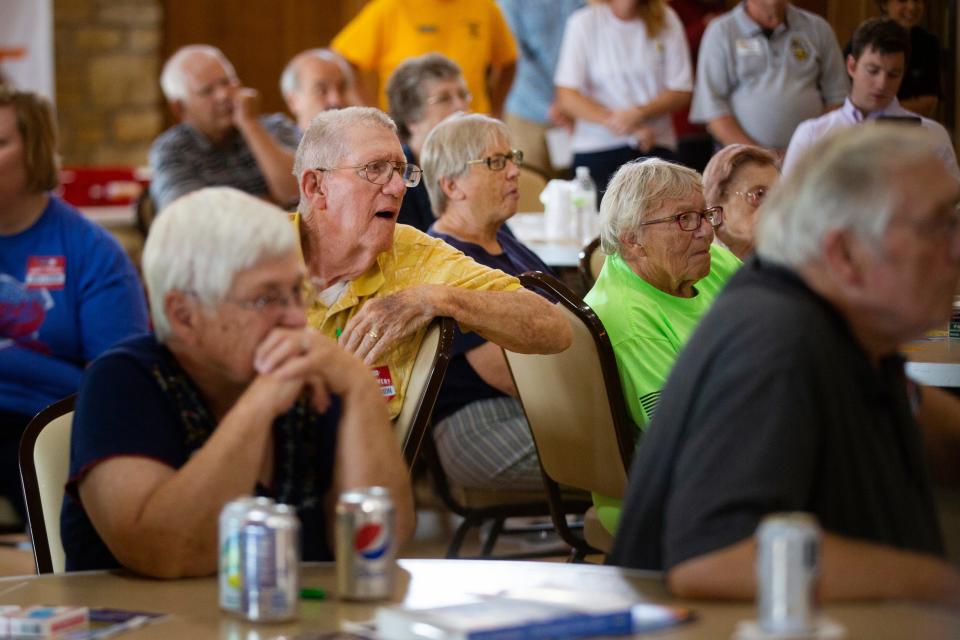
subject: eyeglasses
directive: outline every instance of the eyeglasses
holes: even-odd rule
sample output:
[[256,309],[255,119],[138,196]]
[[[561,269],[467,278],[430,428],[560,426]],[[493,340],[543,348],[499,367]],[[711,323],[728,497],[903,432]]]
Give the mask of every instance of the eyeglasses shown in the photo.
[[371,183],[378,185],[385,185],[391,180],[395,171],[400,174],[406,187],[410,188],[415,187],[419,184],[422,176],[422,171],[418,166],[403,162],[384,160],[376,160],[363,165],[328,168],[315,168],[320,171],[328,171],[354,169],[357,175]]
[[454,92],[446,91],[433,96],[428,97],[426,101],[428,105],[446,104],[451,103],[456,99],[458,99],[462,102],[468,104],[472,102],[472,94],[467,90],[462,88]]
[[950,213],[925,220],[897,219],[893,222],[898,222],[909,226],[915,230],[920,234],[937,238],[954,238],[960,229],[960,203],[951,209]]
[[244,309],[255,311],[259,313],[265,310],[285,310],[291,306],[301,309],[311,306],[313,299],[311,288],[304,283],[299,283],[289,292],[276,291],[268,292],[246,300],[228,297],[224,300]]
[[743,197],[752,207],[759,207],[768,191],[768,187],[759,187],[752,190],[744,192],[734,192],[735,195]]
[[699,228],[704,218],[715,228],[722,223],[723,208],[720,206],[716,206],[700,211],[684,211],[672,216],[657,219],[639,223],[639,226],[643,226],[666,222],[676,221],[681,230],[688,231],[693,231]]
[[481,164],[485,164],[491,171],[499,171],[505,168],[508,160],[512,161],[518,167],[523,166],[523,151],[515,149],[506,154],[496,154],[483,158],[467,161],[466,165]]

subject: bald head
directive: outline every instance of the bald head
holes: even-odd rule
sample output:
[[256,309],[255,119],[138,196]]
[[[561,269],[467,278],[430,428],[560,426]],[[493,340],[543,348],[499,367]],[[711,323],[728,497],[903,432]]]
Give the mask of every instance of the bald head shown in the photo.
[[300,53],[288,63],[281,77],[281,89],[289,109],[296,119],[300,129],[305,132],[313,117],[324,110],[344,108],[352,103],[353,75],[349,65],[340,55],[328,49],[312,49]]

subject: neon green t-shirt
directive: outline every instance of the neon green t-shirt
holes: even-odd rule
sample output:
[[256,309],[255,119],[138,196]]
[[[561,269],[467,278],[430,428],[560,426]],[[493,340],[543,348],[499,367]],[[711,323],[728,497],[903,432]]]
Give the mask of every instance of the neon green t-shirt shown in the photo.
[[[608,333],[616,359],[628,411],[635,424],[643,430],[652,418],[665,382],[681,349],[728,280],[741,265],[741,261],[727,249],[714,244],[711,248],[711,265],[709,274],[694,286],[698,294],[691,298],[678,297],[659,290],[638,276],[618,253],[608,257],[596,282],[584,300],[597,314]],[[619,520],[621,500],[593,493],[593,499],[600,521],[609,532],[614,533]]]

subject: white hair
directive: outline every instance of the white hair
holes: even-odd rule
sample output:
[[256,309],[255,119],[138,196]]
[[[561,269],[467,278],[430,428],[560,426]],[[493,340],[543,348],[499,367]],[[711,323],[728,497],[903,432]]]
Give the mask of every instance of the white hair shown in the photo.
[[281,256],[296,249],[297,237],[285,211],[273,205],[241,191],[227,187],[211,187],[198,190],[179,198],[162,210],[151,227],[142,256],[143,273],[151,306],[151,315],[156,335],[160,342],[166,341],[171,331],[164,304],[167,294],[172,291],[190,292],[209,308],[222,301],[232,285],[236,275],[266,259]]
[[640,228],[639,224],[649,218],[660,209],[666,200],[678,200],[703,192],[701,176],[695,170],[657,158],[649,158],[630,162],[621,166],[610,181],[600,206],[600,235],[602,250],[609,255],[620,252],[620,237],[625,234],[637,232]]
[[163,93],[168,102],[182,101],[188,97],[187,76],[187,68],[189,59],[197,55],[204,55],[216,59],[223,67],[230,79],[236,80],[237,76],[233,66],[220,49],[210,45],[196,44],[182,47],[175,52],[165,63],[160,76],[160,84]]
[[464,174],[469,168],[468,161],[480,158],[487,148],[499,142],[510,144],[510,131],[503,122],[482,114],[466,114],[456,113],[446,118],[431,131],[424,142],[420,156],[423,172],[423,177],[434,216],[438,217],[444,213],[448,204],[448,199],[440,185],[440,178],[456,178]]
[[396,135],[397,129],[395,123],[388,115],[378,109],[370,107],[347,107],[342,109],[322,111],[316,115],[302,137],[297,149],[294,161],[293,174],[297,180],[300,188],[300,201],[298,209],[303,217],[310,215],[310,208],[302,187],[302,175],[305,170],[317,168],[335,168],[347,153],[348,142],[345,137],[349,130],[360,127],[380,127]]
[[868,123],[847,129],[812,146],[791,172],[773,191],[765,202],[757,231],[757,254],[768,261],[797,268],[821,257],[824,239],[832,230],[849,229],[860,239],[879,247],[892,215],[901,206],[900,183],[894,178],[901,170],[936,155],[936,144],[931,135],[920,127]]
[[299,70],[300,64],[304,59],[312,57],[322,61],[334,63],[338,66],[345,80],[350,87],[354,84],[353,72],[348,62],[339,54],[329,48],[314,48],[299,53],[292,58],[283,69],[280,80],[280,88],[283,95],[293,93],[299,90]]

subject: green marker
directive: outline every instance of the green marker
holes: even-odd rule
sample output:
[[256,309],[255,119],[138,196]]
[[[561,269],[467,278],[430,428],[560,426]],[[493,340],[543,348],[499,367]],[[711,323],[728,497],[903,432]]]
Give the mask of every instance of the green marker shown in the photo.
[[341,335],[343,331],[343,329],[338,327],[337,329],[336,327],[335,334],[336,338],[339,338]]
[[301,599],[312,600],[325,600],[327,595],[324,589],[313,587],[305,587],[300,590],[300,595]]

